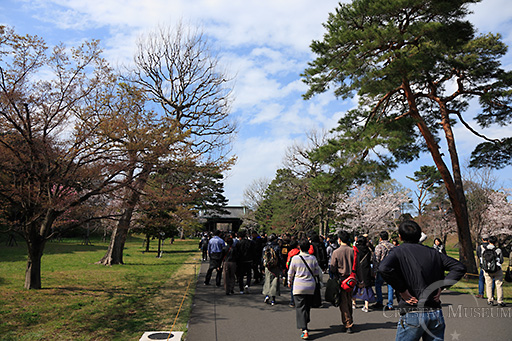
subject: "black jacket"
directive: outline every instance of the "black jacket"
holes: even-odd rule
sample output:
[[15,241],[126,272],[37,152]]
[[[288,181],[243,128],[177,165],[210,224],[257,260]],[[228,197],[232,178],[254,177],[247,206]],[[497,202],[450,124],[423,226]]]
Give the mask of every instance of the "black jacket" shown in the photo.
[[247,239],[244,238],[237,243],[234,248],[235,257],[238,263],[242,263],[251,262],[254,258],[255,247],[255,243],[251,240]]
[[[420,244],[408,243],[404,243],[399,246],[392,249],[387,257],[380,263],[379,270],[383,277],[397,292],[397,297],[401,313],[422,308],[441,308],[441,303],[434,300],[433,297],[438,293],[437,289],[450,287],[463,277],[466,271],[466,267],[460,262],[429,247]],[[410,294],[418,299],[419,303],[413,306],[406,303],[401,297],[399,293],[404,293],[407,289]],[[450,272],[444,277],[445,270]]]
[[371,263],[372,258],[371,249],[365,245],[355,245],[358,250],[357,259],[357,270],[356,272],[358,280],[363,283],[365,287],[371,287],[373,282],[372,273]]

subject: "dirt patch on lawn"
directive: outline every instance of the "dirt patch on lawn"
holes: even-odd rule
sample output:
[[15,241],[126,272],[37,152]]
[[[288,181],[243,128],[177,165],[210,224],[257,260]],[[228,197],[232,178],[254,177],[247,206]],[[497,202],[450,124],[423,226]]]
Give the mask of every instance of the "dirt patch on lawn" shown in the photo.
[[195,255],[190,257],[176,273],[172,274],[168,281],[161,287],[158,293],[154,297],[152,301],[152,305],[155,311],[154,330],[163,330],[186,331],[186,326],[188,322],[192,301],[193,295],[195,291],[196,279],[200,269],[201,263],[199,255]]

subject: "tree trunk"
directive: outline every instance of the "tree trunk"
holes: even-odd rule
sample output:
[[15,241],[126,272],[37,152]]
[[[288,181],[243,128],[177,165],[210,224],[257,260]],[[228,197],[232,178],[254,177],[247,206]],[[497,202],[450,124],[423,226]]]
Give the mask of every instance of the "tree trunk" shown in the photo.
[[157,258],[160,258],[161,256],[161,248],[162,240],[160,237],[158,240],[158,245]]
[[150,246],[150,235],[148,234],[146,234],[146,245],[145,252],[149,252]]
[[467,267],[467,272],[475,274],[479,272],[476,265],[473,246],[471,240],[471,234],[467,207],[467,203],[463,187],[463,183],[459,161],[452,129],[446,107],[442,103],[441,108],[441,112],[443,116],[442,124],[445,134],[451,159],[454,184],[454,191],[453,195],[456,199],[456,204],[455,206],[452,200],[452,205],[456,217],[458,229],[457,230],[460,244],[459,253],[459,258]]
[[45,244],[46,241],[38,236],[32,240],[27,242],[28,248],[28,258],[25,276],[25,280],[24,289],[41,289],[42,285],[41,280],[41,261]]
[[428,148],[445,184],[450,201],[453,209],[457,224],[457,228],[460,250],[459,248],[460,261],[466,266],[469,273],[477,273],[477,267],[475,261],[473,247],[471,241],[468,216],[465,197],[462,186],[462,182],[460,179],[460,169],[458,166],[458,161],[454,143],[453,135],[450,135],[451,129],[447,129],[444,125],[450,122],[443,120],[443,126],[448,141],[454,174],[454,179],[443,160],[437,143],[424,120],[419,114],[411,89],[405,83],[404,88],[409,105],[411,116],[416,120],[416,124],[425,140]]
[[324,218],[322,221],[322,228],[321,235],[326,236],[327,228],[327,224]]
[[[126,206],[116,227],[112,232],[110,244],[105,255],[97,264],[107,265],[109,266],[113,265],[124,264],[123,259],[123,251],[128,232],[135,207],[139,201],[142,189],[143,189],[148,179],[150,166],[145,166],[142,170],[134,184],[133,188],[127,188],[127,193]],[[133,169],[130,174],[133,175]]]
[[129,226],[128,222],[128,227],[120,220],[118,224],[114,229],[112,233],[109,246],[105,255],[101,260],[97,262],[98,264],[107,265],[111,266],[112,265],[124,264],[123,259],[123,251],[128,232]]
[[25,276],[25,280],[24,289],[42,289],[41,274],[41,266],[43,251],[50,234],[53,223],[58,215],[54,210],[50,209],[45,212],[43,220],[39,224],[33,223],[24,227],[24,237],[27,243],[28,255],[27,266]]

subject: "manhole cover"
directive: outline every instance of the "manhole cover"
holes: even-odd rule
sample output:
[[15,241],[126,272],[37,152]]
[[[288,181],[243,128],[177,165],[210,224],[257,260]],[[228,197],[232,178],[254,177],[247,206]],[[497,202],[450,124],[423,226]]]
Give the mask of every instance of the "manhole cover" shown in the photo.
[[167,332],[157,332],[159,333],[155,333],[148,335],[148,338],[152,340],[166,340],[172,338],[173,338],[172,332],[171,334]]

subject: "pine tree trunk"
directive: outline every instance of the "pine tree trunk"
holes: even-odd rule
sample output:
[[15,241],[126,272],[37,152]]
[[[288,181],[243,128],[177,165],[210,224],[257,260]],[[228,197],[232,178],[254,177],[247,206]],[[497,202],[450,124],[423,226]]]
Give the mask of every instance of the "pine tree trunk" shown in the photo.
[[[466,266],[469,273],[477,273],[477,268],[473,254],[474,254],[469,226],[469,222],[465,197],[462,187],[454,182],[449,170],[443,160],[436,142],[433,136],[428,132],[429,138],[425,137],[429,149],[446,187],[447,191],[455,217],[457,225],[457,230],[459,242],[459,260]],[[423,129],[427,128],[423,120],[422,122],[424,126]]]
[[449,124],[449,119],[443,121],[443,127],[448,140],[450,151],[454,176],[453,178],[441,155],[439,146],[424,120],[419,114],[412,91],[405,83],[404,88],[410,109],[410,115],[415,119],[416,124],[425,140],[428,148],[445,184],[450,201],[453,209],[457,224],[457,229],[460,247],[459,252],[461,262],[466,266],[469,273],[477,273],[477,268],[474,256],[474,252],[471,240],[468,215],[465,196],[463,191],[457,155],[454,149],[454,140],[450,133],[450,129],[444,125]]
[[[442,103],[441,108],[441,112],[443,116],[442,124],[445,134],[451,159],[453,178],[453,193],[450,194],[450,198],[457,222],[458,229],[457,230],[460,244],[459,253],[459,258],[467,267],[467,271],[474,274],[478,273],[478,271],[475,260],[473,246],[471,240],[471,232],[469,226],[469,219],[467,207],[467,203],[464,191],[460,165],[450,120],[446,107]],[[453,195],[455,200],[451,199]]]

